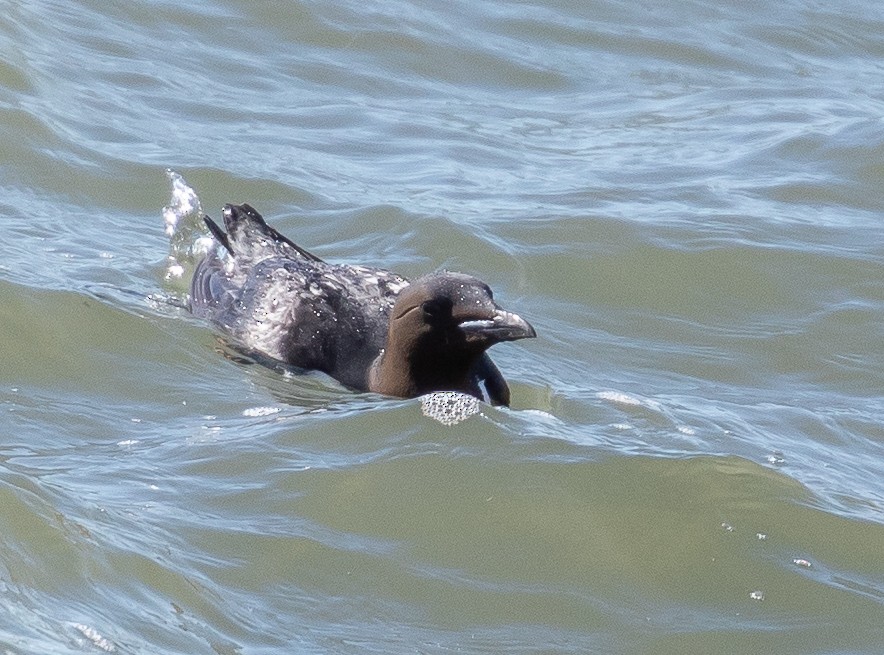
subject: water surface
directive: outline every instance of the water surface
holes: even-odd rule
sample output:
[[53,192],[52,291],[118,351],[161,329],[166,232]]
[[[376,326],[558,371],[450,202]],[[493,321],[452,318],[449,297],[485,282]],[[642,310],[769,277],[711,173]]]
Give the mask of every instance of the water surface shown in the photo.
[[[0,266],[0,643],[9,653],[688,653],[880,653],[884,647],[884,291],[881,209],[884,204],[884,9],[870,0],[837,3],[623,2],[287,2],[119,3],[47,0],[10,5],[0,17],[0,208],[3,227]],[[423,415],[420,402],[349,393],[320,375],[293,376],[233,358],[209,328],[166,301],[183,287],[164,278],[168,248],[161,212],[170,199],[166,167],[182,172],[212,216],[224,202],[250,202],[288,236],[328,259],[384,266],[412,276],[443,267],[478,275],[538,329],[539,339],[496,347],[493,355],[514,389],[512,410],[489,408],[452,427]]]

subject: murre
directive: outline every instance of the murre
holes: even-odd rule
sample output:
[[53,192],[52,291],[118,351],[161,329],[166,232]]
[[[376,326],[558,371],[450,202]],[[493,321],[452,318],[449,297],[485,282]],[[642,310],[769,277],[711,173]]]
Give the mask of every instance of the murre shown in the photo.
[[203,217],[214,238],[223,248],[212,248],[196,267],[191,285],[190,311],[213,322],[239,346],[301,368],[320,370],[352,389],[408,398],[438,391],[454,391],[469,394],[497,405],[509,405],[509,386],[486,352],[495,343],[537,336],[529,322],[497,305],[487,284],[472,276],[451,272],[435,272],[410,281],[394,272],[365,266],[329,264],[274,230],[249,204],[224,206],[223,217],[226,231],[208,217]]

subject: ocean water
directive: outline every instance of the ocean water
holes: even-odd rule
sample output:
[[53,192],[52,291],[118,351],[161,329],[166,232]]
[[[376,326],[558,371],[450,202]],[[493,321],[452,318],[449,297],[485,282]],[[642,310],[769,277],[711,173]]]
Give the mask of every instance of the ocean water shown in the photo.
[[[884,646],[884,7],[876,1],[758,3],[699,0],[665,4],[612,0],[313,2],[36,0],[4,3],[0,27],[0,651],[14,655],[56,653],[246,654],[307,653],[714,653],[879,654]],[[250,202],[284,233],[328,260],[384,266],[412,276],[444,267],[477,275],[490,284],[500,302],[533,322],[539,338],[495,347],[493,356],[514,390],[512,409],[487,408],[451,426],[425,415],[421,402],[350,393],[321,375],[294,375],[245,361],[173,302],[186,285],[166,278],[169,248],[162,212],[171,199],[167,167],[180,173],[215,218],[225,202]]]

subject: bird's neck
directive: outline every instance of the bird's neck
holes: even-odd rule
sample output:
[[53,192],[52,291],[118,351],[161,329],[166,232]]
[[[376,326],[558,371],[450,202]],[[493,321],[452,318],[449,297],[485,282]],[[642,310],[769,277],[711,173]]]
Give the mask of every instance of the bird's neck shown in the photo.
[[387,395],[402,397],[413,397],[436,391],[457,391],[481,397],[481,393],[471,373],[478,357],[456,357],[449,353],[437,352],[423,348],[416,348],[411,344],[398,344],[393,340],[378,357],[372,367],[370,374],[369,387],[371,391]]

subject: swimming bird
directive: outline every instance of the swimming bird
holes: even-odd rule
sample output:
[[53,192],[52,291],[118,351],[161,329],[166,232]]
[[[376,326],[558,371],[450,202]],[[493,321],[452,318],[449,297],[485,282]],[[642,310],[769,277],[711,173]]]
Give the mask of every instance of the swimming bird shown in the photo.
[[328,263],[276,231],[252,206],[227,204],[222,211],[226,231],[208,216],[203,219],[219,247],[212,248],[196,267],[191,285],[190,309],[193,314],[207,319],[232,338],[235,345],[299,368],[321,370],[351,389],[401,397],[413,397],[437,391],[454,391],[469,394],[497,405],[510,405],[509,385],[485,351],[496,343],[537,336],[529,322],[497,305],[487,284],[470,275],[443,271],[425,275],[412,281],[391,271],[366,266]]

